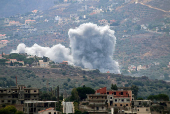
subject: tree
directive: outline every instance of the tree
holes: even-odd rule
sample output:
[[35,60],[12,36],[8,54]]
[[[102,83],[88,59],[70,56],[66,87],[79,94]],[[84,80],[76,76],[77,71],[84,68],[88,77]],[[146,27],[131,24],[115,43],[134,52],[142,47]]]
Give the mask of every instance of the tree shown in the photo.
[[153,95],[147,96],[149,97],[146,99],[151,100],[166,101],[169,101],[169,96],[165,94],[159,94],[157,95]]
[[158,97],[159,100],[162,101],[169,101],[169,96],[165,94],[159,94]]
[[18,111],[14,114],[25,114],[21,111]]
[[73,101],[78,101],[79,99],[79,97],[78,92],[76,88],[73,88],[71,94],[70,100]]
[[48,57],[43,56],[43,62],[47,62],[48,61]]
[[132,84],[131,89],[134,95],[134,99],[137,99],[137,96],[139,88],[135,85],[133,85]]
[[13,66],[13,62],[11,60],[10,65],[11,66]]
[[8,110],[9,112],[9,114],[15,114],[17,112],[17,108],[16,110],[15,106],[11,105],[9,105],[5,107],[4,110]]
[[111,88],[113,90],[118,90],[118,88],[116,84],[113,85],[112,83]]
[[141,98],[137,98],[137,100],[144,100],[144,99],[140,97]]
[[95,92],[95,90],[89,87],[87,87],[84,85],[83,87],[79,87],[77,88],[78,94],[80,98],[80,100],[82,100],[86,98],[87,98],[86,94],[94,94]]

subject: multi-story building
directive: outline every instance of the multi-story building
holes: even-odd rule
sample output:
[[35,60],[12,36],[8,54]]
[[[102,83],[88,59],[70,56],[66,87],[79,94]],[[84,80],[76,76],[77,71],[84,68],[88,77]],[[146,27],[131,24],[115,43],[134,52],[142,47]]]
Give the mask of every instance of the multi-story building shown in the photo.
[[[24,109],[23,110],[25,114],[38,114],[39,111],[45,110],[51,108],[56,109],[56,105],[57,101],[25,101],[24,104]],[[55,111],[54,111],[52,112],[57,112]],[[50,114],[49,112],[48,114]]]
[[134,113],[137,114],[151,114],[150,105],[151,107],[151,101],[149,100],[135,100],[133,101],[132,102],[132,106],[133,108],[129,110],[124,112],[126,114],[130,114]]
[[118,88],[118,90],[107,90],[107,88],[105,87],[103,88],[99,88],[101,89],[96,90],[95,94],[106,95],[107,97],[107,105],[109,109],[113,109],[112,108],[115,110],[118,110],[118,112],[123,112],[125,110],[130,110],[131,108],[131,101],[133,101],[134,100],[132,92],[133,91],[129,89],[131,88]]
[[16,85],[18,86],[7,88],[0,88],[0,104],[23,104],[25,100],[39,100],[39,89],[35,88],[27,88],[23,85]]
[[88,113],[91,114],[107,114],[107,95],[105,94],[87,94],[87,99],[89,102],[88,108],[89,106]]

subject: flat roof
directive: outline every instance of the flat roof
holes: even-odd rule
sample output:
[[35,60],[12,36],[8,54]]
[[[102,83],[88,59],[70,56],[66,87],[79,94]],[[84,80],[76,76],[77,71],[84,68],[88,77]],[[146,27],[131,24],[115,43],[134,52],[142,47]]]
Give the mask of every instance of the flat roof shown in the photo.
[[35,101],[27,100],[23,103],[54,103],[59,101]]

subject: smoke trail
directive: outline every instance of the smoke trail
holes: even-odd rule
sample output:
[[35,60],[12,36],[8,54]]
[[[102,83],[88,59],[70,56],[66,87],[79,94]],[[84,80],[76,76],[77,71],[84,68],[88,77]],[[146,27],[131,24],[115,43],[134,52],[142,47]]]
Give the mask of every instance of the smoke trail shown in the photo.
[[52,60],[56,62],[61,62],[64,60],[69,61],[69,63],[72,63],[77,66],[81,66],[83,68],[95,69],[99,69],[101,72],[105,72],[109,71],[112,73],[120,73],[118,62],[114,61],[113,59],[113,55],[115,48],[116,41],[116,37],[114,35],[114,31],[109,28],[109,26],[100,27],[95,24],[89,23],[85,23],[74,29],[70,29],[68,33],[70,41],[71,53],[69,48],[65,48],[65,46],[58,44],[50,48],[48,47],[42,47],[36,44],[35,44],[31,47],[26,47],[25,44],[19,44],[16,50],[12,50],[11,54],[12,53],[26,53],[32,55],[42,56],[46,56],[50,58]]

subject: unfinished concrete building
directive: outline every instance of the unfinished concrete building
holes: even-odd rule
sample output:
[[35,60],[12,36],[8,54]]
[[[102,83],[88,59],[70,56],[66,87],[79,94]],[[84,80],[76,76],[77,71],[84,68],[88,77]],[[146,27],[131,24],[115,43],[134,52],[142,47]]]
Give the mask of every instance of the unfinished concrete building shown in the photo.
[[23,104],[25,100],[39,100],[39,89],[35,88],[27,88],[23,85],[18,85],[13,87],[7,88],[0,88],[0,104]]

